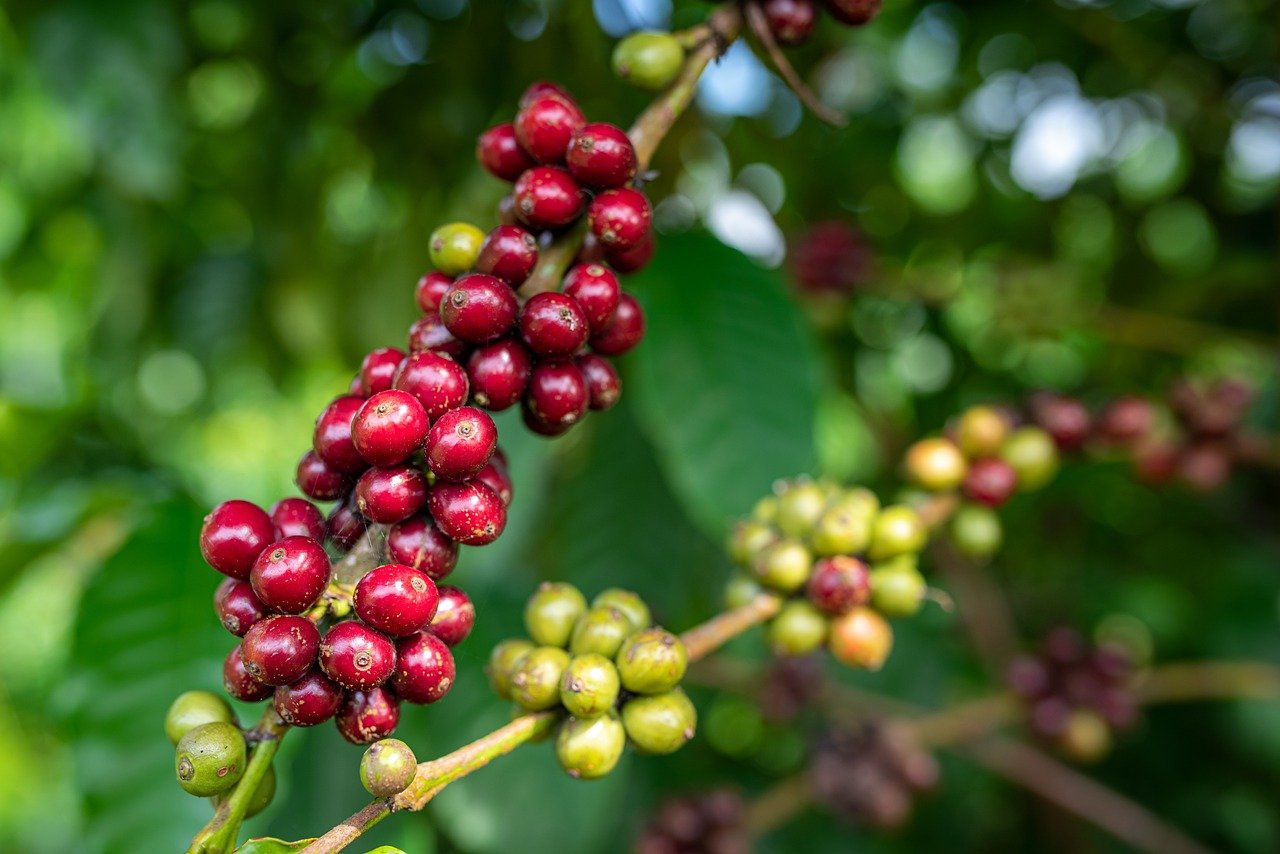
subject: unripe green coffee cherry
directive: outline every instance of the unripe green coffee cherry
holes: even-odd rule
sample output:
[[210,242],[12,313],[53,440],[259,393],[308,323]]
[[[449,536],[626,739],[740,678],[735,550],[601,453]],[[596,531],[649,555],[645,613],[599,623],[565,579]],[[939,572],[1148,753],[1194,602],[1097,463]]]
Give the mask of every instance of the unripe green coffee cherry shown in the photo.
[[417,771],[417,760],[411,748],[400,739],[386,738],[372,743],[364,753],[359,766],[360,779],[366,790],[375,797],[382,798],[390,797],[403,791],[412,783]]
[[[251,818],[262,812],[273,800],[277,784],[274,766],[268,766],[267,771],[250,798],[244,818]],[[216,795],[211,799],[214,809],[218,808],[229,794]]]
[[753,507],[751,515],[751,520],[769,525],[773,525],[776,521],[778,510],[778,500],[776,496],[772,495],[768,495],[759,499]]
[[639,750],[647,753],[664,755],[676,751],[695,735],[697,720],[697,711],[683,690],[677,689],[660,694],[630,698],[622,707],[622,720],[628,737]]
[[407,854],[402,849],[389,845],[384,845],[365,853],[368,854]]
[[799,481],[789,486],[778,498],[777,526],[785,535],[806,540],[811,534],[816,523],[828,506],[828,497],[825,490],[817,484],[809,481]]
[[807,581],[812,567],[813,557],[809,549],[798,540],[786,539],[777,542],[767,548],[760,554],[754,567],[757,578],[764,586],[787,593],[791,593],[803,587]]
[[686,670],[688,661],[686,648],[679,637],[658,626],[632,635],[624,642],[615,659],[622,686],[627,690],[634,693],[655,694],[671,690],[678,685]]
[[1071,713],[1063,730],[1058,739],[1058,746],[1062,753],[1073,761],[1086,764],[1098,762],[1110,751],[1112,744],[1112,733],[1106,721],[1095,712],[1085,709],[1079,709]]
[[176,750],[175,767],[179,783],[188,793],[201,797],[210,797],[225,792],[237,783],[243,774],[246,762],[246,743],[238,727],[230,723],[217,721],[198,725],[187,731],[178,742]]
[[432,234],[429,241],[429,256],[432,264],[442,273],[449,276],[456,276],[473,268],[475,264],[486,234],[477,227],[469,223],[461,222],[453,222],[438,227]]
[[609,588],[598,594],[592,602],[592,607],[606,607],[615,609],[623,613],[631,622],[635,631],[650,627],[653,623],[651,612],[648,606],[640,596],[634,592],[618,588]]
[[988,406],[974,406],[964,411],[955,422],[954,432],[958,446],[969,459],[974,459],[996,455],[1009,434],[1010,426],[1008,419],[998,410]]
[[744,574],[738,574],[731,578],[726,585],[724,596],[724,606],[731,609],[747,605],[765,590],[754,578]]
[[571,658],[565,650],[551,646],[541,646],[529,652],[519,660],[511,679],[511,696],[520,706],[529,711],[540,711],[556,707],[560,701],[560,680]]
[[872,561],[879,561],[894,557],[900,554],[919,552],[925,544],[927,533],[925,526],[915,510],[905,505],[896,505],[884,508],[877,516],[873,528],[872,540],[868,553]]
[[1002,541],[1002,525],[998,513],[992,508],[983,505],[967,503],[957,509],[950,523],[950,531],[953,542],[960,552],[972,558],[987,558],[998,550]]
[[933,437],[919,440],[909,448],[904,459],[904,470],[910,482],[930,492],[940,492],[954,490],[963,482],[967,469],[966,459],[954,442],[944,437]]
[[535,643],[523,638],[514,638],[501,641],[492,650],[485,668],[486,674],[495,693],[503,699],[511,699],[511,682],[514,671],[520,660],[529,652],[535,649]]
[[678,40],[669,33],[652,31],[635,33],[621,40],[615,48],[612,58],[612,66],[618,77],[642,89],[659,90],[670,84],[679,72],[684,60],[684,51]]
[[612,660],[596,653],[589,653],[572,658],[562,677],[560,685],[560,702],[571,715],[582,718],[595,717],[613,708],[619,696],[620,682],[618,672]]
[[236,715],[227,701],[223,697],[208,691],[188,691],[178,696],[172,703],[167,712],[164,725],[166,735],[175,746],[186,732],[199,725],[214,722],[237,724]]
[[750,568],[760,553],[778,538],[777,531],[770,525],[748,519],[735,525],[728,542],[728,552],[731,559],[740,567]]
[[1000,455],[1013,469],[1017,477],[1017,488],[1021,491],[1037,490],[1047,484],[1057,472],[1059,461],[1057,448],[1051,436],[1041,428],[1033,426],[1024,426],[1014,431],[1006,440],[1000,451]]
[[610,606],[594,606],[579,619],[574,628],[570,639],[569,650],[573,655],[596,653],[610,659],[615,656],[626,638],[638,629],[622,611]]
[[846,665],[875,671],[880,669],[892,650],[893,632],[887,621],[879,613],[868,607],[858,606],[832,620],[828,640],[828,649],[837,660]]
[[874,608],[889,617],[905,617],[918,613],[927,593],[927,584],[917,568],[914,555],[902,555],[886,563],[876,566],[870,574],[872,596],[871,603]]
[[795,656],[804,655],[821,647],[825,641],[828,628],[828,618],[806,600],[792,600],[785,605],[768,625],[767,633],[770,646],[776,654]]
[[827,510],[815,525],[810,541],[815,553],[820,556],[850,555],[864,552],[870,544],[876,511],[867,512],[857,509],[848,502],[838,502]]
[[593,718],[569,717],[560,725],[555,744],[555,754],[561,766],[570,776],[580,779],[596,779],[609,773],[617,764],[626,744],[626,733],[616,713],[611,711]]
[[528,601],[524,613],[524,620],[529,636],[539,645],[566,647],[576,623],[587,609],[586,600],[578,589],[569,584],[554,582],[543,582]]

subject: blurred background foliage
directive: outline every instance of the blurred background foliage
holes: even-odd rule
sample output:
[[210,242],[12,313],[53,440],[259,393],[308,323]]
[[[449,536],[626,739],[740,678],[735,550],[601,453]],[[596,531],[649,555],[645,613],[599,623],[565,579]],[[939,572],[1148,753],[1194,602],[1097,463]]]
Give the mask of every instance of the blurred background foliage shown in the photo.
[[[505,720],[479,669],[491,643],[516,631],[520,603],[539,577],[565,578],[591,590],[624,583],[650,598],[664,624],[683,628],[713,613],[728,569],[718,544],[728,524],[778,477],[809,471],[890,487],[900,449],[969,402],[1017,400],[1046,385],[1100,400],[1125,390],[1159,394],[1176,374],[1243,373],[1262,389],[1254,426],[1277,431],[1277,190],[1280,186],[1279,6],[1271,0],[1071,0],[966,4],[891,0],[877,23],[857,32],[829,26],[793,57],[827,102],[852,115],[848,129],[821,126],[741,43],[708,74],[698,104],[657,156],[659,258],[632,284],[649,313],[651,336],[626,362],[624,404],[551,444],[501,420],[518,490],[510,529],[497,545],[471,553],[456,576],[480,607],[475,635],[460,649],[458,686],[440,707],[408,709],[400,731],[422,758],[443,752]],[[267,503],[286,493],[315,412],[343,386],[366,349],[402,340],[432,227],[453,218],[488,224],[503,188],[473,164],[474,135],[512,112],[517,93],[535,77],[568,83],[591,117],[625,124],[646,102],[606,71],[613,38],[637,27],[694,24],[708,6],[655,0],[303,3],[9,0],[0,11],[0,719],[0,850],[37,851],[174,851],[206,818],[207,805],[179,792],[159,722],[178,691],[216,687],[228,641],[210,612],[216,577],[201,564],[195,540],[203,508],[232,495]],[[1244,473],[1211,498],[1136,485],[1122,466],[1088,462],[1008,508],[1008,544],[993,569],[1011,593],[1027,643],[1060,621],[1087,628],[1110,613],[1132,614],[1150,629],[1158,658],[1280,657],[1275,474]],[[545,747],[526,749],[446,791],[423,817],[397,817],[373,835],[415,851],[616,851],[619,828],[636,828],[663,794],[731,779],[752,792],[802,763],[809,733],[761,729],[750,704],[702,692],[703,738],[672,759],[629,758],[621,772],[589,786],[564,778]],[[1280,709],[1243,703],[1156,710],[1095,773],[1217,848],[1242,851],[1280,850]],[[1114,844],[946,754],[942,787],[897,837],[855,830],[815,811],[765,840],[767,850],[1094,850]],[[294,838],[323,830],[364,800],[353,771],[360,752],[326,726],[285,742],[280,796],[249,830]],[[898,649],[884,672],[856,683],[935,707],[988,689],[952,617],[935,609],[901,626]],[[789,285],[786,238],[831,217],[858,224],[874,252],[873,272],[852,301],[802,302]],[[734,643],[739,656],[764,656],[758,635]]]

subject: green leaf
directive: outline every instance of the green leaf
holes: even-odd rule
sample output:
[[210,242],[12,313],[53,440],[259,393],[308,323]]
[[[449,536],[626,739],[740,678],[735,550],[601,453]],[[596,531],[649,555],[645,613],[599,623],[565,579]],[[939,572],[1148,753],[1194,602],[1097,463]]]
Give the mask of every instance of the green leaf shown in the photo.
[[288,854],[302,850],[314,841],[314,838],[295,841],[291,842],[272,837],[259,837],[248,840],[235,850],[235,854]]

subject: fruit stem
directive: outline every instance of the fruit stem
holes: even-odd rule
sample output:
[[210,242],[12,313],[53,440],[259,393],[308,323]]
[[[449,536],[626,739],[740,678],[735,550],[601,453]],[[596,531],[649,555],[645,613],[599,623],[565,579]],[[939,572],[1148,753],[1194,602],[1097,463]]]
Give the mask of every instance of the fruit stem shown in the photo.
[[758,838],[773,830],[784,826],[803,813],[811,804],[813,798],[807,773],[801,772],[781,780],[752,800],[747,808],[743,825],[753,838]]
[[716,650],[733,638],[751,628],[762,623],[776,615],[781,608],[782,600],[774,594],[762,593],[746,604],[718,615],[684,632],[680,637],[685,644],[689,662],[698,661]]
[[584,241],[586,233],[585,221],[581,221],[571,229],[556,236],[549,246],[540,252],[537,264],[529,277],[520,288],[520,297],[526,298],[537,293],[557,290],[566,272],[576,259]]
[[1142,702],[1146,704],[1188,702],[1217,699],[1280,699],[1280,667],[1260,662],[1238,661],[1210,661],[1162,665],[1137,676],[1134,687]]
[[766,54],[784,81],[806,108],[822,121],[835,127],[845,127],[849,120],[844,115],[822,103],[817,96],[799,75],[775,40],[764,13],[757,0],[748,0],[744,6],[748,22]]
[[257,741],[243,775],[240,780],[217,808],[212,819],[193,839],[187,854],[229,854],[235,849],[239,831],[251,799],[269,770],[280,741],[289,729],[269,706],[258,724],[251,732]]
[[333,565],[331,590],[335,589],[333,585],[352,586],[366,573],[381,562],[382,548],[386,541],[386,526],[374,524],[370,526],[347,554],[343,558]]

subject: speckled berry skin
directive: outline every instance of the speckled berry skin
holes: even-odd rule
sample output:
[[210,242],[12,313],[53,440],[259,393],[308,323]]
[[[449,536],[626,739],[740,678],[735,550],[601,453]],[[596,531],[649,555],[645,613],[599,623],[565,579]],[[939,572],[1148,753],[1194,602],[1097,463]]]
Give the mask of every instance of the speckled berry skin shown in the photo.
[[352,438],[352,422],[364,402],[363,396],[346,395],[337,398],[329,404],[317,419],[313,435],[313,448],[329,467],[338,472],[350,475],[361,472],[368,464],[355,447]]
[[447,329],[437,311],[416,320],[410,327],[408,334],[408,346],[411,353],[428,351],[435,352],[455,358],[460,358],[466,351],[467,347],[466,343],[458,339]]
[[429,511],[443,533],[463,544],[477,546],[491,543],[502,533],[506,523],[506,509],[501,499],[492,489],[480,482],[474,480],[464,483],[441,482],[434,485],[429,493],[428,504]]
[[827,614],[842,614],[859,605],[864,605],[869,601],[871,593],[869,568],[859,559],[849,556],[840,555],[821,559],[816,562],[810,575],[806,591],[810,602]]
[[630,248],[611,247],[603,251],[604,258],[617,273],[625,275],[636,272],[644,268],[652,260],[656,247],[653,231],[651,229],[640,241]]
[[245,669],[254,679],[265,684],[275,686],[293,682],[305,675],[315,661],[320,641],[319,632],[311,622],[303,617],[291,615],[275,615],[256,623],[246,634],[242,642],[241,651]]
[[363,359],[360,371],[360,380],[361,394],[365,397],[391,388],[392,378],[405,353],[397,348],[385,347],[373,350]]
[[346,695],[335,718],[337,729],[346,740],[354,744],[368,744],[391,735],[398,724],[400,714],[399,701],[389,690],[379,687],[366,691],[353,691]]
[[525,109],[536,100],[543,97],[556,97],[576,106],[577,102],[565,87],[553,82],[545,80],[541,81],[535,81],[528,85],[522,94],[518,102],[519,109]]
[[539,255],[537,240],[530,232],[516,225],[504,224],[496,227],[488,233],[482,246],[475,267],[477,272],[491,275],[503,281],[513,288],[519,288],[531,274],[537,263]]
[[385,468],[370,468],[360,477],[355,490],[357,507],[362,516],[375,523],[394,524],[411,516],[421,509],[426,500],[427,482],[422,473],[410,464]]
[[397,658],[393,683],[396,694],[407,702],[419,704],[428,704],[440,700],[452,687],[455,677],[455,663],[448,646],[431,632],[423,632],[399,640],[396,644]]
[[597,189],[607,189],[621,187],[631,181],[635,176],[638,164],[636,152],[627,134],[616,126],[606,123],[591,123],[585,125],[572,135],[566,155],[568,170],[584,185]]
[[504,181],[513,182],[527,169],[534,165],[534,161],[521,147],[516,137],[514,125],[510,123],[503,123],[484,131],[477,139],[476,155],[479,162],[489,173]]
[[252,676],[246,668],[242,653],[242,646],[238,644],[226,656],[223,666],[223,685],[227,695],[244,702],[258,702],[272,696],[273,687],[259,681]]
[[423,351],[411,355],[402,362],[394,379],[393,388],[407,392],[415,397],[422,406],[429,420],[434,421],[446,412],[464,404],[470,391],[470,385],[466,371],[450,357],[432,351]]
[[329,560],[321,544],[305,536],[291,536],[275,542],[261,552],[251,571],[250,580],[255,594],[268,607],[275,611],[290,614],[301,614],[313,605],[328,584],[330,572]]
[[252,625],[268,615],[269,610],[256,595],[248,582],[236,579],[228,578],[217,589],[214,602],[215,611],[224,627],[232,634],[241,638]]
[[539,163],[556,164],[564,162],[569,143],[574,133],[585,125],[585,117],[573,101],[559,94],[548,94],[531,99],[517,114],[514,124],[516,137],[521,147]]
[[576,358],[575,363],[586,381],[589,397],[589,408],[598,411],[607,410],[616,404],[621,394],[621,380],[616,370],[608,359],[595,354],[587,353]]
[[491,459],[489,463],[475,475],[476,479],[490,488],[500,497],[504,505],[509,506],[513,496],[513,484],[506,467],[495,459]]
[[319,666],[328,677],[347,690],[368,690],[380,685],[390,677],[395,666],[395,648],[391,640],[373,628],[354,621],[343,621],[332,626],[324,636],[319,647]]
[[439,588],[439,605],[430,625],[430,632],[450,647],[458,646],[469,635],[474,625],[476,614],[474,605],[465,592],[454,586],[444,585]]
[[640,191],[626,187],[604,191],[596,196],[589,205],[587,213],[588,223],[592,232],[606,248],[624,251],[639,245],[649,232],[652,216],[652,211],[647,197]]
[[513,193],[516,213],[520,220],[536,230],[556,230],[571,224],[582,214],[586,201],[586,193],[578,182],[566,170],[545,166],[529,169],[516,181]]
[[240,579],[246,579],[259,553],[274,540],[274,527],[268,514],[255,504],[240,500],[229,500],[218,505],[205,517],[200,536],[201,553],[210,566],[227,576]]
[[472,343],[481,343],[501,337],[513,327],[519,312],[518,300],[509,284],[494,276],[481,273],[473,273],[459,277],[446,294],[440,308],[440,316],[447,329],[460,340]]
[[375,568],[364,575],[357,584],[354,593],[354,610],[361,620],[373,628],[389,636],[396,637],[414,634],[426,628],[437,611],[440,595],[433,580],[423,572],[404,564],[387,564]]
[[533,357],[523,343],[515,338],[506,338],[474,349],[467,360],[467,370],[472,396],[476,404],[492,411],[502,411],[517,403],[525,393],[533,363]]
[[416,397],[404,391],[393,389],[372,396],[361,406],[352,423],[352,435],[356,448],[369,464],[384,467],[392,466],[402,462],[421,446],[429,427],[429,421],[423,407]]
[[433,473],[442,480],[461,482],[473,477],[489,462],[497,445],[497,428],[490,416],[480,408],[467,406],[450,411],[435,422],[429,431],[424,448],[427,463]]
[[432,271],[422,276],[418,281],[415,288],[415,300],[420,310],[427,315],[438,313],[439,306],[445,294],[453,282],[453,278],[437,271]]
[[599,332],[592,335],[590,342],[591,349],[600,355],[613,356],[622,355],[636,346],[643,339],[645,328],[645,320],[643,312],[638,303],[630,294],[622,293],[616,311],[607,326]]
[[388,533],[388,551],[393,560],[421,571],[435,581],[446,577],[455,567],[458,556],[458,543],[441,531],[429,516],[419,515],[392,526]]
[[550,359],[572,355],[583,348],[587,341],[590,330],[586,315],[574,298],[563,293],[545,292],[530,297],[520,312],[519,325],[522,339],[535,354]]
[[601,263],[578,264],[570,269],[564,280],[563,292],[577,302],[586,318],[593,333],[603,330],[614,316],[621,294],[621,289],[615,274]]
[[273,707],[282,720],[289,725],[303,727],[315,726],[328,720],[336,714],[343,700],[343,690],[320,671],[312,670],[300,679],[287,685],[276,686],[273,695]]
[[328,501],[341,499],[351,488],[351,481],[348,476],[328,466],[313,449],[303,454],[299,461],[295,474],[295,483],[304,494],[317,501]]
[[525,422],[530,428],[543,435],[557,435],[566,431],[579,421],[587,411],[590,398],[586,381],[581,372],[573,362],[551,362],[537,365],[532,371],[525,399]]
[[307,536],[319,542],[323,541],[325,535],[324,516],[316,506],[305,499],[292,497],[280,500],[272,507],[269,514],[274,527],[276,540],[289,536]]

